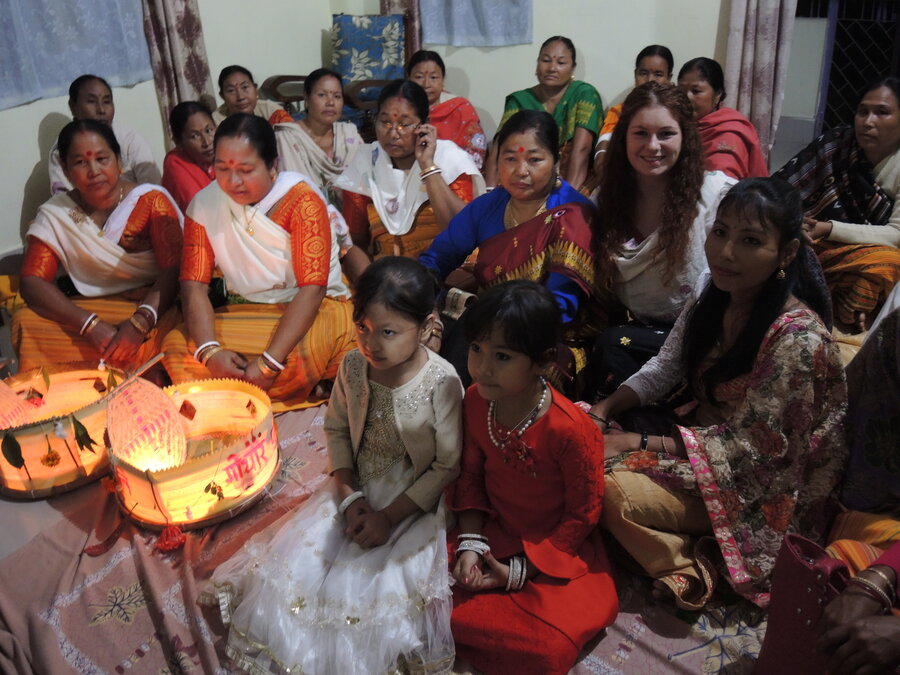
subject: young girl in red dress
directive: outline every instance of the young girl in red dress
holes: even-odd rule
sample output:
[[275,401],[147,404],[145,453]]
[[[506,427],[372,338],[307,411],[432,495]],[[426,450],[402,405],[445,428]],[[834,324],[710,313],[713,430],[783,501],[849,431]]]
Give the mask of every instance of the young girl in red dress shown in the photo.
[[567,673],[586,642],[614,620],[619,606],[610,568],[596,528],[600,516],[603,491],[603,438],[586,414],[548,384],[542,373],[553,359],[561,322],[558,306],[545,286],[519,279],[484,291],[466,312],[466,331],[470,346],[467,366],[474,382],[464,399],[465,434],[460,479],[448,489],[448,505],[459,514],[452,574],[455,579],[452,627],[458,655],[480,670],[491,673]]

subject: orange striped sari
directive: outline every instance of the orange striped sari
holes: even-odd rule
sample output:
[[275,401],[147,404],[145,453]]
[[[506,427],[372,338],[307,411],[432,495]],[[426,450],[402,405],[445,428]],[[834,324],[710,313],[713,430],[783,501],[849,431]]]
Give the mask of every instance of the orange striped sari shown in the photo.
[[[342,357],[355,346],[356,334],[352,320],[352,305],[346,298],[325,296],[312,326],[285,359],[285,370],[278,375],[268,393],[273,402],[273,411],[277,412],[320,404],[320,400],[308,400],[318,381],[335,378]],[[325,205],[312,188],[301,182],[293,186],[269,213],[269,218],[289,234],[291,267],[298,285],[328,286],[332,263],[331,226]],[[216,338],[222,345],[252,360],[266,350],[283,316],[287,303],[252,303],[231,294],[228,305],[215,309],[214,326]],[[185,242],[180,279],[209,284],[215,266],[216,252],[203,224],[193,220],[191,216],[198,217],[191,206],[185,225]],[[197,346],[190,337],[186,325],[181,325],[169,333],[163,343],[165,353],[164,366],[174,383],[213,377],[210,371],[192,356]]]
[[[824,221],[833,220],[849,223],[883,225],[888,222],[895,202],[875,180],[872,167],[859,147],[852,126],[842,126],[828,130],[772,175],[787,181],[801,193],[805,215]],[[833,297],[835,318],[843,324],[854,325],[854,312],[874,313],[900,278],[900,250],[891,246],[868,244],[850,244],[824,241],[814,245]]]
[[[19,359],[19,370],[23,371],[44,365],[83,362],[98,362],[101,356],[87,338],[79,335],[77,329],[41,317],[17,298],[13,300],[11,340]],[[153,250],[158,265],[162,270],[176,265],[181,256],[182,234],[176,208],[163,193],[153,189],[140,197],[129,216],[119,242],[122,248],[130,252]],[[103,320],[115,326],[127,320],[134,312],[147,292],[148,287],[141,287],[117,294],[99,297],[74,296],[70,298],[76,306],[96,314]],[[21,276],[36,276],[53,284],[61,262],[52,249],[40,239],[29,237]],[[156,327],[151,331],[129,366],[134,369],[159,353],[162,339],[180,320],[180,312],[173,306],[160,316]]]

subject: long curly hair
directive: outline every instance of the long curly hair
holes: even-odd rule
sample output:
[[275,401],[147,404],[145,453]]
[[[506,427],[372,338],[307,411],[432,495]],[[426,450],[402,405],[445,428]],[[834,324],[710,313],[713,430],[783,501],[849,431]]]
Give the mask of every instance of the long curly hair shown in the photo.
[[599,212],[598,251],[598,276],[610,287],[612,280],[613,260],[625,242],[633,236],[633,225],[639,192],[636,172],[629,162],[626,148],[628,129],[634,117],[643,109],[658,106],[667,109],[679,126],[682,137],[682,147],[677,161],[667,174],[663,212],[659,229],[659,241],[653,256],[654,261],[665,252],[665,266],[663,270],[663,280],[668,283],[685,264],[685,253],[690,239],[691,225],[697,214],[704,174],[704,157],[691,103],[686,94],[674,85],[662,85],[652,81],[635,88],[624,101],[621,115],[610,140],[598,201]]

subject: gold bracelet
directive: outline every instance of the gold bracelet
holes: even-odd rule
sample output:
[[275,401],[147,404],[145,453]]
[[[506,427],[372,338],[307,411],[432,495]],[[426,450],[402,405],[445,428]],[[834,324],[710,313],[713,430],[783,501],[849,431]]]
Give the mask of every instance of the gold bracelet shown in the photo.
[[137,319],[135,313],[129,317],[129,322],[135,329],[140,335],[145,336],[150,332],[150,327],[142,325],[140,321]]
[[200,358],[198,359],[202,364],[202,365],[206,366],[209,360],[216,354],[222,351],[224,351],[224,347],[217,345],[213,345],[209,347],[202,352]]
[[440,167],[434,164],[432,164],[432,165],[425,169],[420,172],[420,176],[422,176],[430,172],[437,171],[441,171]]
[[101,320],[99,316],[95,315],[88,323],[85,327],[83,331],[83,335],[87,336],[94,330]]
[[256,363],[260,371],[264,376],[268,378],[272,378],[278,375],[280,372],[272,368],[267,364],[261,355],[257,359]]

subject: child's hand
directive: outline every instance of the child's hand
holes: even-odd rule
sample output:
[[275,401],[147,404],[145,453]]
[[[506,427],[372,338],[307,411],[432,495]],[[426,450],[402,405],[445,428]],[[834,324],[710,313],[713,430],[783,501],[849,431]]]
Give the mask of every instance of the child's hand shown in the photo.
[[484,554],[484,560],[486,564],[486,569],[482,574],[476,590],[481,591],[491,590],[496,588],[505,589],[508,581],[510,570],[509,566],[501,563],[497,560],[489,550]]
[[347,509],[344,515],[346,524],[345,533],[352,540],[361,529],[363,524],[362,517],[373,512],[373,511],[366,498],[360,498],[353,502]]
[[457,583],[465,589],[474,592],[479,590],[482,573],[481,566],[480,556],[473,551],[465,551],[458,556],[452,574]]
[[390,535],[391,523],[388,517],[382,511],[372,511],[360,516],[360,527],[352,536],[353,541],[363,549],[373,548],[384,544]]

